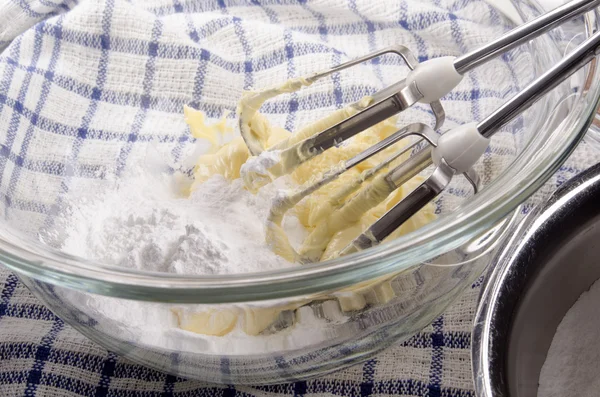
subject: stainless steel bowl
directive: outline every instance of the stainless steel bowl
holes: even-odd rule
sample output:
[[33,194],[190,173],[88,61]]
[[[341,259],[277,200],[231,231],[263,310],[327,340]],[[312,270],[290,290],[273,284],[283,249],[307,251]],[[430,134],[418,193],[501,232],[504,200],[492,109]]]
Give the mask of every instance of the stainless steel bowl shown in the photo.
[[537,397],[539,376],[554,335],[563,317],[577,300],[600,276],[600,268],[597,264],[600,250],[600,163],[573,178],[554,193],[547,203],[531,213],[525,218],[509,242],[497,257],[496,266],[491,270],[483,287],[473,333],[472,353],[473,371],[477,397]]

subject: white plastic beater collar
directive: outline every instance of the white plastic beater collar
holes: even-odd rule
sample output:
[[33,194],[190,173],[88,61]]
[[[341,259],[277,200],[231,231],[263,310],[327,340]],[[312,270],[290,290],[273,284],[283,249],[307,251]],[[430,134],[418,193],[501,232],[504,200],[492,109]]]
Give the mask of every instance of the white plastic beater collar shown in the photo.
[[477,127],[476,121],[451,129],[439,137],[437,144],[432,151],[432,160],[437,166],[443,158],[447,164],[459,173],[465,173],[474,165],[485,152],[491,140],[481,135]]
[[419,101],[428,104],[438,100],[449,93],[452,90],[462,81],[463,76],[457,72],[454,65],[455,57],[449,56],[430,59],[416,65],[414,69],[409,72],[406,78],[406,82],[408,85],[415,83],[417,88],[423,96]]

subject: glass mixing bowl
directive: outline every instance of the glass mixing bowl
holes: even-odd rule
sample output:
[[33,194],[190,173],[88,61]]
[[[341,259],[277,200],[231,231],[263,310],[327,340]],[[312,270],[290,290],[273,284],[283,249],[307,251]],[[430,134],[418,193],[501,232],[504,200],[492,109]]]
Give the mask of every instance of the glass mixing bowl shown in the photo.
[[[310,378],[365,360],[395,342],[403,340],[423,329],[447,308],[461,292],[481,275],[494,249],[511,228],[520,211],[518,205],[533,194],[558,169],[584,135],[594,115],[600,91],[600,74],[594,61],[505,128],[497,138],[504,143],[485,156],[478,166],[485,186],[479,194],[463,199],[469,187],[459,177],[436,203],[440,217],[419,230],[369,250],[326,262],[266,273],[213,276],[194,276],[136,271],[68,255],[41,243],[37,235],[44,222],[37,219],[52,219],[58,213],[56,201],[33,209],[22,204],[33,197],[46,195],[40,184],[51,178],[27,169],[20,172],[26,189],[2,186],[5,208],[0,230],[0,260],[18,275],[31,291],[62,319],[99,344],[134,361],[175,375],[226,384],[282,382]],[[506,73],[508,83],[491,102],[466,117],[479,119],[557,61],[569,47],[597,30],[596,16],[592,13],[521,47],[472,73],[477,79],[487,79],[492,66]],[[496,20],[481,37],[475,34],[461,44],[461,53],[540,13],[540,8],[535,2],[514,2],[517,13],[490,9],[482,3],[436,1],[435,5],[455,14],[474,6],[473,15]],[[83,181],[77,179],[77,164],[71,164],[52,178],[53,183],[69,185],[70,190],[110,189],[109,169]],[[223,336],[196,333],[184,330],[193,322],[210,324],[233,321],[240,325]],[[110,143],[96,144],[91,138],[85,141],[97,156],[112,149]],[[57,150],[48,150],[37,155],[52,161]],[[44,143],[46,136],[37,128],[32,139]],[[341,87],[356,77],[356,73],[340,77]],[[431,30],[451,43],[456,39],[453,35]],[[347,92],[348,99],[356,99],[365,93],[356,90]],[[12,163],[4,161],[1,173],[12,172]],[[454,105],[449,100],[446,110],[452,123]],[[6,119],[0,119],[0,134],[6,135]],[[166,99],[158,105],[179,112]],[[382,62],[380,68],[394,68],[390,61]],[[279,117],[274,106],[264,111]],[[329,88],[316,86],[313,93]],[[164,318],[173,320],[167,327]]]

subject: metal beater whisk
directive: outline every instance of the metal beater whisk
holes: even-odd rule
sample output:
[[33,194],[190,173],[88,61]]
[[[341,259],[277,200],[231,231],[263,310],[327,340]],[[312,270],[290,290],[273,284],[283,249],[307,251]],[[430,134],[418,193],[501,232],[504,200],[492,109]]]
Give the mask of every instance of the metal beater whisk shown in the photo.
[[[270,232],[280,227],[284,214],[305,197],[336,178],[344,172],[386,148],[410,136],[419,136],[420,140],[396,153],[352,182],[330,199],[333,210],[326,221],[316,227],[305,241],[305,250],[296,254],[296,260],[302,262],[318,261],[331,236],[331,225],[350,225],[359,220],[362,214],[384,200],[389,194],[430,165],[435,164],[434,172],[418,187],[375,222],[338,255],[344,255],[376,245],[444,190],[455,174],[464,174],[477,193],[478,177],[472,167],[486,150],[491,136],[502,127],[594,57],[600,44],[600,32],[588,39],[555,66],[533,82],[480,123],[469,123],[453,129],[439,136],[427,124],[415,123],[401,129],[375,145],[324,174],[320,179],[276,199],[269,215]],[[436,130],[444,121],[444,112],[439,99],[451,91],[461,81],[463,74],[497,55],[507,51],[597,6],[600,1],[574,0],[515,29],[479,49],[457,58],[450,57],[434,58],[419,64],[407,48],[398,46],[380,51],[303,79],[309,83],[336,72],[388,53],[396,53],[403,58],[411,70],[405,79],[375,94],[372,103],[352,116],[318,133],[292,145],[285,141],[266,151],[261,151],[256,139],[250,135],[242,133],[252,156],[272,156],[267,170],[268,178],[257,181],[260,185],[292,171],[302,163],[364,130],[420,102],[430,104],[436,119]],[[406,161],[396,164],[401,156],[416,147],[420,149]],[[367,179],[371,181],[344,204],[343,199],[360,188]],[[273,163],[273,156],[279,160]]]

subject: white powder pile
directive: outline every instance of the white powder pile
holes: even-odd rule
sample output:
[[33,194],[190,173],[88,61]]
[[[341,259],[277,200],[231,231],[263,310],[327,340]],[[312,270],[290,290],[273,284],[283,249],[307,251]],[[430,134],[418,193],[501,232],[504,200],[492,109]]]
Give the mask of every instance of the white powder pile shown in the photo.
[[[274,333],[269,332],[253,336],[246,335],[241,326],[244,317],[241,315],[235,327],[224,336],[215,336],[200,334],[178,328],[177,319],[170,309],[177,308],[189,314],[214,309],[218,310],[219,306],[199,305],[174,305],[165,303],[143,302],[90,294],[68,289],[61,289],[56,292],[89,317],[96,320],[95,328],[99,331],[119,339],[142,346],[185,352],[220,356],[224,354],[264,354],[270,352],[280,353],[284,351],[304,348],[329,339],[332,324],[331,318],[336,318],[338,324],[349,319],[339,312],[339,305],[332,301],[327,305],[327,320],[314,313],[311,307],[305,306],[298,309],[294,326]],[[240,312],[251,307],[277,307],[289,302],[267,302],[259,304],[238,306]],[[228,309],[232,309],[236,306],[232,305]]]
[[592,286],[590,290],[582,294],[560,323],[551,345],[540,375],[538,393],[538,397],[597,397],[600,393],[600,281],[596,281]]
[[[230,182],[217,174],[203,184],[188,198],[177,196],[170,185],[169,178],[138,173],[121,180],[119,188],[92,199],[83,197],[71,198],[67,211],[57,222],[51,234],[55,240],[59,234],[62,238],[61,250],[82,257],[134,269],[184,274],[225,274],[264,271],[294,266],[271,251],[266,244],[264,226],[272,198],[276,191],[275,187],[268,186],[255,195],[245,190],[240,179]],[[304,239],[304,231],[295,217],[288,217],[284,225],[293,238]]]
[[[181,187],[176,177],[149,171],[147,166],[133,167],[129,174],[120,179],[116,187],[99,196],[78,193],[67,200],[67,207],[50,228],[42,232],[41,239],[71,254],[129,268],[184,274],[220,274],[262,271],[297,266],[274,254],[266,245],[264,226],[272,200],[285,184],[267,185],[255,195],[245,190],[240,179],[231,182],[218,175],[212,177],[201,185],[189,198],[178,194]],[[223,337],[199,334],[179,329],[176,316],[171,309],[177,308],[187,314],[220,309],[219,305],[182,305],[126,300],[63,289],[58,292],[88,316],[96,320],[101,331],[142,345],[207,354],[218,354],[247,352],[255,354],[304,346],[317,338],[324,338],[321,330],[316,332],[312,312],[309,307],[293,329],[273,335],[259,335],[252,338],[252,343],[248,343],[248,335],[241,329],[242,315],[233,330]],[[293,215],[284,219],[284,228],[293,244],[297,244],[306,237],[307,232]],[[281,306],[282,302],[264,302],[251,307]],[[236,308],[240,314],[252,305],[226,307],[232,310]]]

